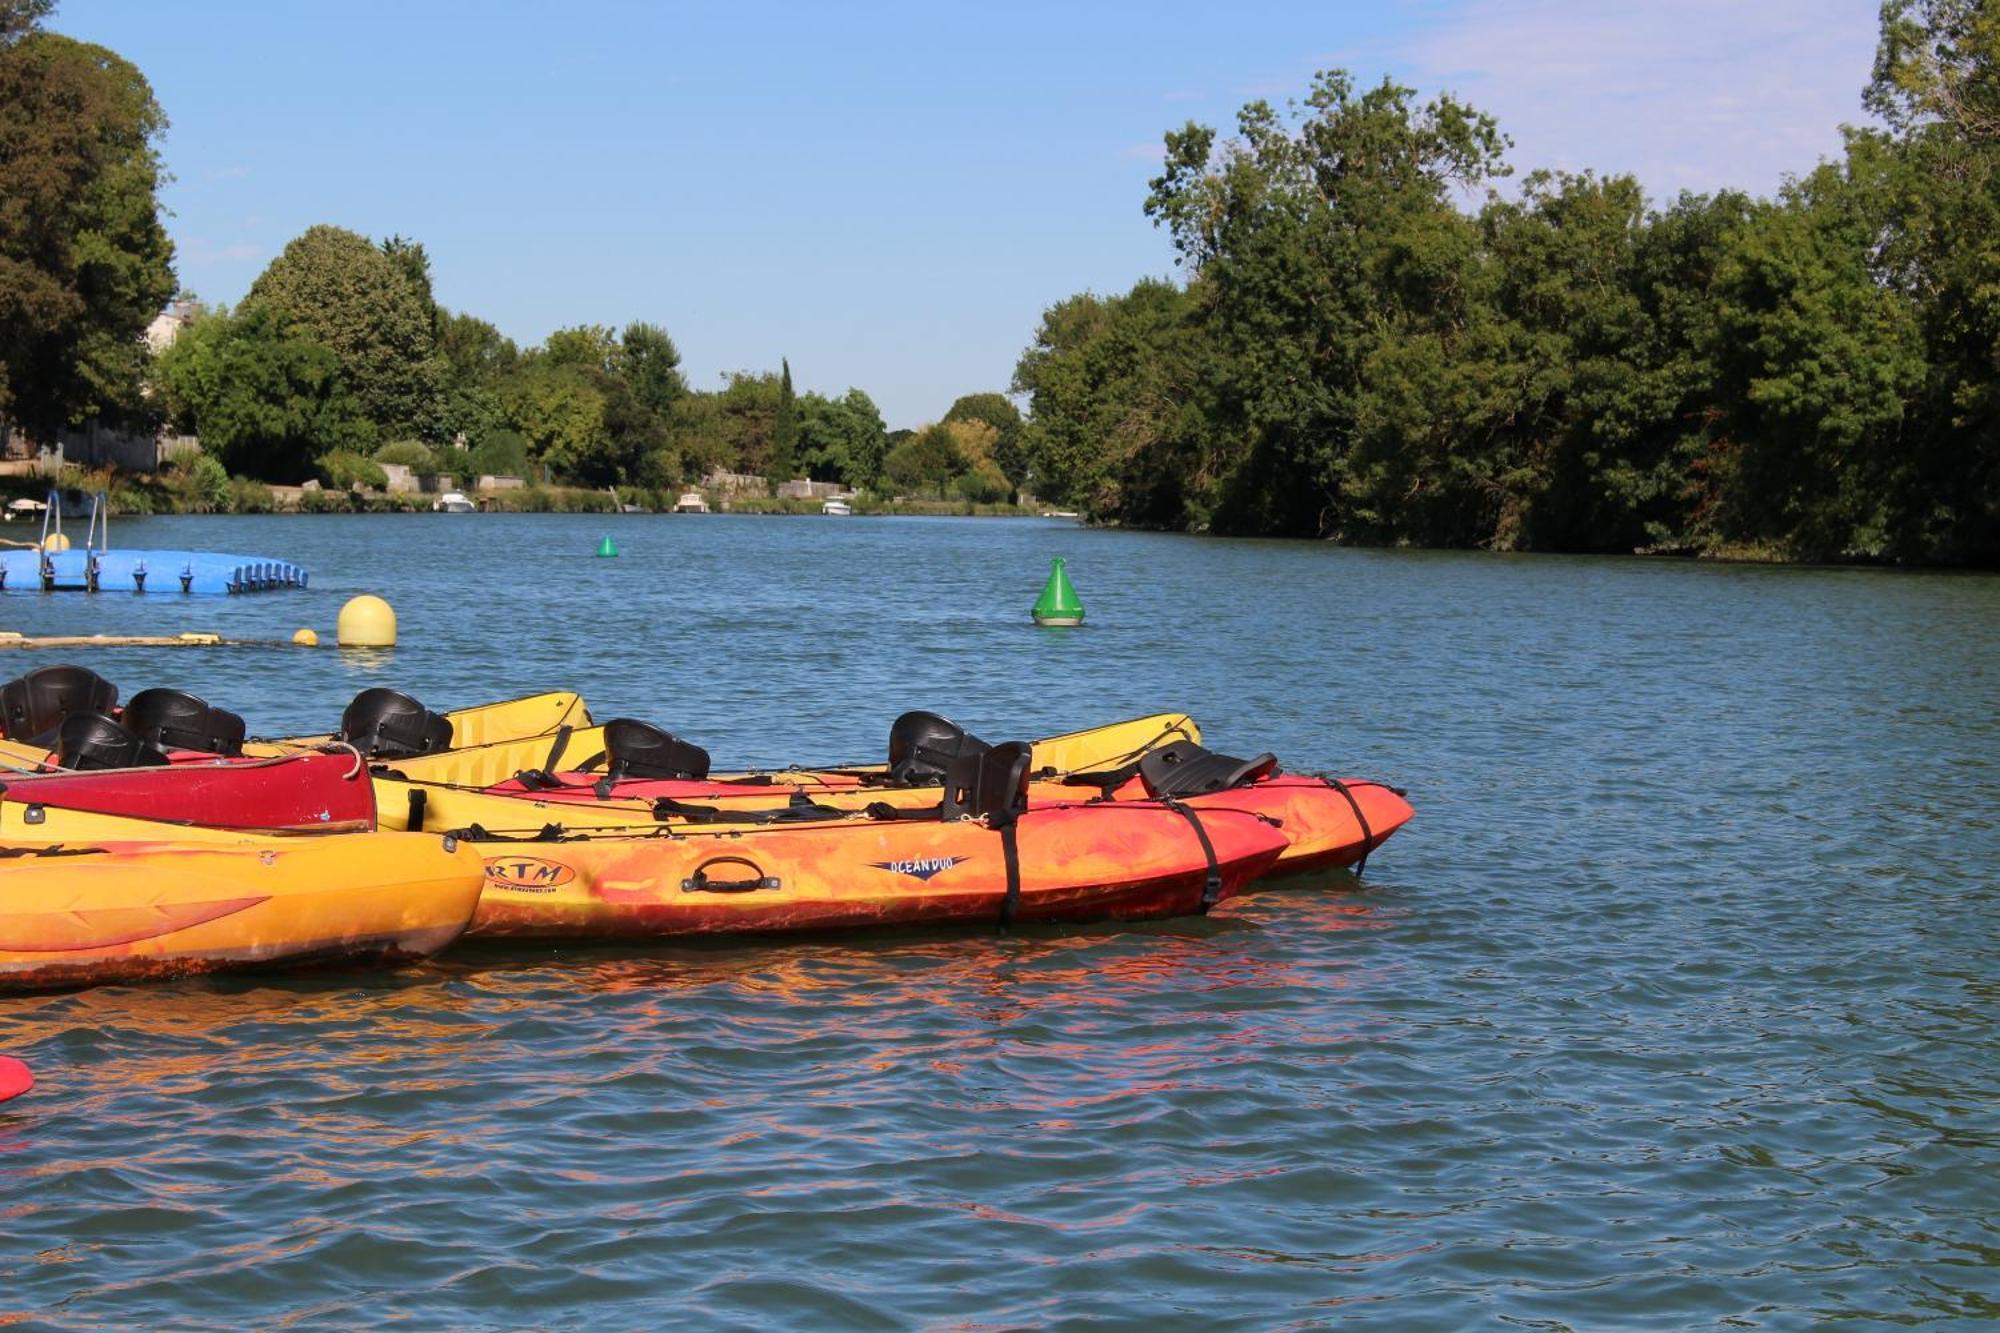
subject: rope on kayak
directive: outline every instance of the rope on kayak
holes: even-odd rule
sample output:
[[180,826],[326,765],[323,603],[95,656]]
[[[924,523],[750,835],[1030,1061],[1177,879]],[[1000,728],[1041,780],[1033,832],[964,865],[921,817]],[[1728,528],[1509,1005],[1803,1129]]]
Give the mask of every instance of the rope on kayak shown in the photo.
[[1191,807],[1173,798],[1161,798],[1157,804],[1185,818],[1195,832],[1207,863],[1207,874],[1199,909],[1204,916],[1221,898],[1223,886],[1218,859],[1212,841],[1199,817]]
[[1061,782],[1066,785],[1097,786],[1108,793],[1138,775],[1140,760],[1163,744],[1175,739],[1192,741],[1185,726],[1178,721],[1134,748],[1100,763],[1097,769],[1064,771],[1048,765],[1035,774],[1038,780]]

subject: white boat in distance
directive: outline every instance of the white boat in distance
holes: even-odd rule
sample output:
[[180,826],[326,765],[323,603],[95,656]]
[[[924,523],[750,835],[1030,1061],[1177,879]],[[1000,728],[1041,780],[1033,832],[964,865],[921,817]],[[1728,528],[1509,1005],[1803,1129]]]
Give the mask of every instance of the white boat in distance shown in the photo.
[[476,512],[476,506],[465,494],[455,491],[445,491],[433,504],[433,510],[438,512],[457,513]]
[[836,516],[850,516],[853,512],[851,505],[841,499],[829,499],[822,504],[822,514]]

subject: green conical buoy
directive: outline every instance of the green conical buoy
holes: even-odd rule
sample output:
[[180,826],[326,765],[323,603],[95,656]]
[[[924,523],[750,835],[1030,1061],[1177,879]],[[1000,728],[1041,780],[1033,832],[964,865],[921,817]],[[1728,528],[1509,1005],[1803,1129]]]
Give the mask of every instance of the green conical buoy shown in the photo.
[[1043,590],[1033,608],[1032,617],[1038,625],[1059,627],[1080,625],[1084,617],[1084,610],[1066,573],[1064,558],[1056,557],[1052,559],[1051,570]]
[[605,534],[596,552],[597,557],[604,558],[616,557],[619,553],[609,534]]

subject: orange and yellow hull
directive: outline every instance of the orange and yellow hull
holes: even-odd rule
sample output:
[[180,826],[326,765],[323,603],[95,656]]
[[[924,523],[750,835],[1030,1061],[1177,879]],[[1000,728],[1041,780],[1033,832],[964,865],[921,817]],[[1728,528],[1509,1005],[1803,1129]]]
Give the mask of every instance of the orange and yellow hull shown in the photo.
[[479,842],[488,881],[470,934],[491,937],[626,939],[725,933],[788,932],[919,924],[1133,920],[1197,913],[1235,894],[1272,865],[1285,844],[1282,835],[1260,820],[1230,813],[1200,816],[1218,862],[1213,886],[1199,837],[1186,818],[1159,807],[1136,804],[1119,808],[1030,811],[1016,825],[1020,885],[1011,910],[1002,834],[976,822],[845,820],[731,832],[603,832],[572,841]]
[[[367,833],[274,837],[236,835],[183,836],[191,830],[91,815],[97,827],[123,836],[24,841],[19,826],[0,834],[0,991],[158,979],[246,966],[333,961],[399,961],[429,955],[456,939],[472,918],[483,884],[482,860],[471,848],[436,835]],[[50,820],[77,827],[69,812],[49,811]]]

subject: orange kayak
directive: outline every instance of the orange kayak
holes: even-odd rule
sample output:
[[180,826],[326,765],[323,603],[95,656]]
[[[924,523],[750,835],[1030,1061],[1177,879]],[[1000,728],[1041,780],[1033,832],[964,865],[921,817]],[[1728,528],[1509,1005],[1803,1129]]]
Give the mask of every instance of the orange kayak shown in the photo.
[[632,831],[600,830],[539,840],[474,842],[485,858],[486,883],[470,936],[601,939],[817,930],[915,924],[1137,920],[1205,912],[1269,870],[1287,844],[1283,835],[1263,819],[1228,811],[1189,816],[1155,804],[1135,802],[1113,806],[1029,809],[1001,829],[976,820],[848,818],[713,831],[666,828]]
[[[921,718],[925,745],[891,746],[892,763],[880,773],[803,769],[739,778],[710,777],[705,751],[644,724],[621,720],[606,724],[606,771],[524,772],[483,791],[536,802],[542,816],[561,822],[563,809],[581,806],[570,822],[650,817],[665,822],[720,822],[782,807],[803,792],[823,806],[859,810],[875,805],[905,808],[936,803],[946,768],[989,748],[934,714],[911,714],[897,722],[900,729]],[[1244,761],[1216,754],[1186,739],[1172,739],[1120,770],[1076,775],[1037,774],[1026,789],[1030,808],[1078,804],[1083,801],[1124,802],[1171,798],[1203,812],[1230,810],[1258,815],[1282,829],[1288,842],[1272,873],[1282,875],[1358,865],[1414,815],[1401,791],[1374,780],[1279,772],[1274,755]]]

